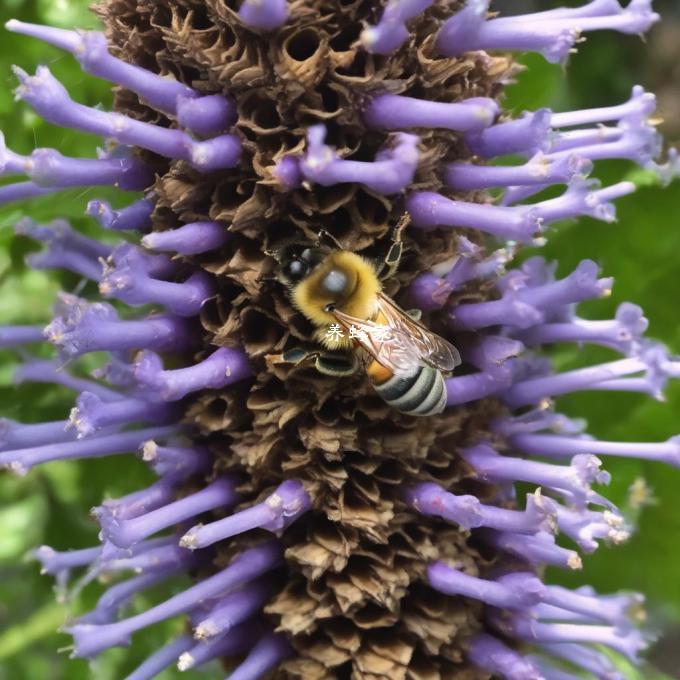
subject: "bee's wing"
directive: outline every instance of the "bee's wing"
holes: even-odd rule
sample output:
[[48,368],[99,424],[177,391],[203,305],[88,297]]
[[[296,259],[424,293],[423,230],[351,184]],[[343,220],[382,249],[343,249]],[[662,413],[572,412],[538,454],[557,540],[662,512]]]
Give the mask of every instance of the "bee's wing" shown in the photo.
[[453,345],[443,338],[429,330],[413,319],[390,298],[381,292],[378,303],[380,310],[386,319],[389,326],[393,329],[408,337],[411,345],[415,347],[419,358],[438,369],[444,371],[451,371],[462,362],[458,351]]
[[356,330],[352,339],[372,357],[382,365],[389,369],[397,376],[412,376],[421,364],[418,353],[410,338],[398,329],[394,329],[389,326],[377,324],[371,321],[358,318],[336,309],[331,312],[348,333],[352,327]]

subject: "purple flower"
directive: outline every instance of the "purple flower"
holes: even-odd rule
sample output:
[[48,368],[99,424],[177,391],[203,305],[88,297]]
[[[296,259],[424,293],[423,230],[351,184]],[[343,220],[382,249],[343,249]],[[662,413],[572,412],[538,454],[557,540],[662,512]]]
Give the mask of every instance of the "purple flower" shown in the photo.
[[[669,180],[678,173],[676,150],[661,163],[662,142],[654,127],[655,96],[636,85],[628,101],[607,107],[560,112],[545,108],[509,117],[495,96],[512,72],[485,51],[535,51],[556,62],[565,61],[585,31],[643,32],[658,19],[648,0],[592,0],[578,7],[510,17],[489,15],[488,0],[468,0],[456,12],[427,0],[389,0],[381,11],[348,2],[330,9],[282,0],[247,0],[199,15],[162,7],[150,16],[103,3],[107,32],[79,32],[11,21],[6,27],[72,53],[85,71],[122,88],[113,112],[78,104],[43,65],[32,76],[18,67],[17,97],[54,125],[96,134],[108,143],[97,159],[82,159],[41,147],[24,157],[0,142],[0,175],[25,177],[0,188],[0,204],[78,187],[111,186],[140,194],[118,207],[94,197],[85,212],[107,231],[110,245],[79,233],[63,220],[41,225],[24,219],[14,229],[45,246],[27,258],[30,267],[66,269],[85,279],[76,292],[58,295],[53,319],[41,325],[20,322],[0,329],[0,346],[19,356],[15,380],[59,385],[76,393],[59,418],[42,424],[0,419],[0,465],[22,475],[40,463],[138,453],[158,479],[91,509],[100,530],[98,546],[69,552],[40,547],[34,553],[65,599],[73,572],[80,571],[76,592],[100,577],[112,581],[92,609],[69,623],[74,656],[91,658],[168,618],[185,615],[192,630],[155,651],[127,679],[146,680],[175,664],[181,672],[223,657],[233,657],[232,680],[257,680],[273,670],[282,677],[470,677],[480,672],[511,680],[572,680],[580,670],[610,680],[621,678],[602,646],[637,663],[650,639],[638,626],[643,597],[552,586],[544,567],[582,570],[582,554],[625,541],[636,527],[600,491],[611,480],[601,461],[616,455],[680,466],[680,439],[637,443],[599,440],[585,434],[585,423],[554,411],[554,397],[588,390],[642,392],[661,399],[668,380],[680,376],[680,359],[644,336],[648,321],[636,305],[622,302],[611,320],[579,317],[577,304],[610,296],[613,284],[589,258],[558,279],[555,264],[533,255],[510,267],[522,244],[541,246],[555,223],[584,216],[614,222],[616,200],[635,190],[629,181],[602,187],[594,177],[600,159],[626,159]],[[457,344],[464,364],[453,375],[420,370],[402,397],[410,403],[430,378],[448,407],[440,414],[417,418],[393,410],[367,383],[378,382],[376,364],[352,377],[322,375],[338,356],[323,353],[315,318],[274,276],[289,247],[304,245],[302,259],[313,270],[322,230],[369,263],[387,258],[385,292],[425,313],[422,322]],[[596,344],[619,355],[600,364],[557,371],[542,351],[556,343]],[[166,587],[183,573],[193,581],[126,617],[123,609],[141,593]],[[106,357],[89,379],[82,376],[81,356],[97,351]],[[44,339],[58,351],[56,360],[28,353]],[[527,201],[553,185],[563,187],[556,198]]]
[[406,22],[424,12],[429,6],[433,4],[432,0],[391,0],[387,4],[378,24],[364,29],[361,35],[361,41],[365,49],[372,53],[387,54],[399,48],[410,36]]
[[419,140],[417,136],[401,133],[395,136],[394,148],[381,151],[373,162],[364,162],[339,159],[330,147],[324,144],[326,132],[324,126],[314,126],[308,130],[308,146],[307,153],[300,163],[301,174],[309,181],[327,186],[345,182],[355,182],[363,184],[380,193],[390,194],[399,192],[412,181],[419,157],[417,147]]
[[585,7],[595,7],[599,9],[588,11],[583,7],[572,11],[564,10],[556,14],[544,13],[487,20],[488,0],[468,0],[464,8],[445,23],[438,34],[436,45],[439,51],[449,56],[459,55],[467,51],[495,49],[540,52],[549,62],[562,62],[566,60],[583,32],[607,29],[633,34],[641,34],[648,30],[652,24],[659,20],[659,15],[651,11],[651,0],[633,0],[625,10],[616,3],[608,3],[606,11],[605,4],[596,0]]

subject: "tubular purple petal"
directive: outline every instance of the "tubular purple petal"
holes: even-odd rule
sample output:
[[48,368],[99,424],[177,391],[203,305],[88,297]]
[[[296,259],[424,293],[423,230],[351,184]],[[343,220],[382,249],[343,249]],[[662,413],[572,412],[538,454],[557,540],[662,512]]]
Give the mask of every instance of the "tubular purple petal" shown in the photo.
[[5,418],[0,418],[0,451],[11,449],[26,448],[51,443],[70,440],[74,438],[73,434],[66,431],[69,422],[65,420],[32,424],[24,424]]
[[15,326],[4,326],[0,327],[0,349],[14,348],[33,343],[40,343],[44,342],[43,330],[44,326],[40,325],[17,325]]
[[122,550],[108,543],[104,543],[101,562],[91,576],[92,580],[102,574],[107,575],[130,571],[136,573],[157,572],[165,572],[174,565],[178,565],[184,570],[194,561],[195,557],[177,546],[175,536],[168,536],[136,544],[130,549]]
[[377,25],[366,27],[362,32],[360,38],[362,44],[367,51],[378,54],[387,54],[399,48],[410,36],[405,22],[416,17],[422,13],[433,4],[433,0],[391,0],[386,6]]
[[182,255],[193,255],[216,250],[229,241],[233,234],[223,225],[217,222],[208,221],[204,222],[193,222],[172,230],[152,232],[143,237],[141,242],[144,247],[154,250],[175,252]]
[[190,475],[209,471],[212,462],[212,458],[207,449],[197,448],[166,447],[160,446],[153,441],[146,441],[141,448],[142,458],[144,462],[160,476],[164,476],[185,478]]
[[159,356],[149,351],[140,352],[135,363],[135,377],[141,384],[158,391],[161,398],[166,401],[175,401],[194,391],[206,389],[219,389],[249,377],[251,372],[247,357],[243,351],[237,349],[219,348],[201,362],[189,367],[171,370],[164,370]]
[[235,491],[235,484],[232,479],[220,478],[198,491],[173,502],[133,518],[121,519],[107,513],[99,516],[100,526],[105,540],[121,548],[127,548],[158,532],[195,517],[205,512],[223,507],[227,508],[235,504],[239,498]]
[[654,161],[650,161],[644,168],[654,173],[658,177],[660,182],[663,187],[667,187],[671,182],[680,176],[680,154],[676,148],[670,148],[667,152],[667,158],[665,163],[660,164]]
[[101,576],[105,580],[109,580],[120,573],[130,571],[137,573],[142,573],[146,571],[162,571],[167,569],[169,565],[189,563],[193,558],[184,551],[180,551],[178,547],[172,544],[172,537],[165,537],[161,539],[153,539],[137,545],[131,550],[123,551],[104,542],[98,559],[94,561],[72,589],[74,593],[81,592],[84,587]]
[[188,145],[189,153],[188,162],[199,171],[206,172],[231,168],[237,166],[241,158],[242,148],[239,136],[232,134],[224,134],[204,141],[192,142]]
[[544,406],[527,412],[518,416],[498,418],[492,422],[491,427],[492,431],[507,437],[514,434],[547,430],[557,433],[573,435],[582,434],[587,422],[581,419],[571,419]]
[[626,680],[624,676],[619,672],[611,659],[606,655],[598,650],[592,648],[581,644],[563,643],[561,644],[548,644],[542,645],[543,649],[554,656],[569,662],[598,677],[602,677],[606,680]]
[[416,227],[427,229],[446,226],[451,227],[474,228],[502,238],[524,242],[530,242],[541,232],[541,219],[534,206],[509,208],[487,204],[480,204],[451,200],[435,192],[413,192],[407,197],[406,205]]
[[17,98],[24,100],[45,120],[60,126],[92,133],[129,146],[136,146],[169,158],[185,160],[198,169],[206,171],[233,167],[240,157],[240,141],[234,135],[222,135],[207,141],[195,141],[188,135],[180,130],[166,128],[130,118],[118,113],[109,113],[74,102],[62,84],[54,78],[47,67],[40,66],[35,76],[30,76],[15,66],[15,72],[21,83],[16,92]]
[[129,350],[146,349],[157,351],[185,351],[195,345],[195,328],[183,318],[166,315],[158,315],[136,320],[121,320],[112,306],[105,303],[90,303],[73,297],[63,315],[55,318],[45,329],[45,337],[52,343],[60,347],[65,356],[72,357],[95,351],[107,351],[116,352]]
[[164,581],[172,575],[178,572],[184,565],[170,565],[167,570],[140,574],[109,587],[98,600],[95,609],[77,619],[77,623],[104,624],[114,622],[118,617],[120,610],[132,600],[136,595],[153,586]]
[[494,637],[483,633],[476,636],[471,642],[468,652],[468,656],[477,667],[507,680],[547,680],[537,668],[523,655],[511,649]]
[[80,254],[64,250],[59,246],[55,247],[51,247],[39,253],[32,253],[26,256],[25,261],[28,266],[32,269],[38,270],[47,269],[62,269],[67,270],[92,281],[100,281],[102,268],[101,263]]
[[473,374],[453,377],[444,379],[447,395],[447,406],[454,406],[475,401],[487,396],[494,395],[508,389],[513,382],[512,371],[504,365],[493,369]]
[[[547,22],[533,22],[509,24],[507,18],[503,24],[496,24],[493,20],[480,22],[475,27],[459,19],[461,12],[445,22],[437,36],[436,49],[445,56],[458,56],[468,51],[479,50],[503,50],[539,52],[550,63],[563,63],[568,57],[581,35],[580,29],[569,20],[555,20],[551,23]],[[467,4],[476,4],[476,0]]]
[[444,181],[452,188],[465,191],[498,187],[507,187],[516,185],[529,186],[540,185],[567,184],[576,179],[585,177],[592,171],[592,164],[590,160],[574,153],[561,156],[547,156],[540,152],[522,166],[498,166],[476,165],[465,162],[456,162],[447,164],[444,169]]
[[169,426],[137,430],[118,434],[108,434],[85,439],[45,445],[13,450],[0,453],[0,467],[6,467],[16,474],[23,475],[36,465],[58,460],[65,460],[85,458],[95,458],[126,453],[136,449],[142,442],[152,438],[162,438],[176,434],[180,431],[177,426]]
[[372,98],[364,112],[364,119],[369,126],[380,129],[393,130],[401,130],[411,128],[440,128],[463,132],[479,131],[491,125],[500,111],[498,105],[493,99],[480,97],[464,100],[460,102],[436,102],[400,95],[385,94]]
[[521,534],[509,532],[485,531],[482,534],[484,541],[519,558],[532,566],[538,566],[550,565],[579,571],[582,567],[582,560],[576,551],[566,549],[556,544],[554,536],[546,532],[540,532],[534,535]]
[[136,93],[152,107],[167,113],[176,113],[178,98],[197,98],[200,94],[183,84],[114,57],[109,53],[107,41],[103,33],[92,31],[72,31],[11,20],[5,25],[8,30],[37,38],[69,52],[75,56],[85,72],[120,85]]
[[207,662],[220,657],[228,657],[243,653],[251,648],[253,639],[260,631],[262,627],[256,623],[248,622],[221,636],[197,643],[179,657],[177,664],[178,670],[182,672],[202,665]]
[[182,481],[180,477],[170,477],[161,479],[139,491],[134,492],[120,498],[104,500],[101,506],[92,508],[91,513],[99,521],[104,516],[119,520],[125,520],[134,518],[147,513],[172,502],[176,497],[178,481]]
[[613,222],[616,218],[615,209],[611,201],[634,192],[636,188],[632,182],[624,181],[603,189],[596,189],[592,183],[587,182],[576,182],[568,186],[566,191],[560,197],[544,201],[530,206],[538,217],[548,224],[561,220],[569,219],[584,215],[607,222]]
[[193,586],[144,612],[118,622],[104,625],[81,624],[69,627],[68,631],[74,638],[75,647],[74,656],[90,658],[110,647],[128,645],[132,633],[171,617],[186,612],[194,607],[196,603],[219,595],[244,584],[277,567],[281,559],[281,549],[276,541],[269,541],[243,552],[233,560],[229,566],[216,574],[201,581]]
[[419,275],[411,284],[409,288],[409,293],[417,308],[424,310],[433,310],[442,308],[449,299],[450,293],[456,290],[470,280],[477,279],[484,280],[488,278],[500,276],[503,272],[506,264],[511,256],[510,250],[503,248],[495,251],[487,258],[483,260],[478,260],[478,254],[474,245],[461,235],[458,239],[458,255],[448,271],[440,276],[429,271]]
[[533,378],[516,383],[505,393],[504,398],[508,404],[514,408],[542,401],[543,399],[581,390],[589,389],[592,385],[645,370],[647,366],[640,358],[628,358],[594,366],[565,372],[555,375]]
[[54,149],[40,148],[32,152],[25,160],[25,172],[37,186],[49,189],[62,189],[74,187],[105,186],[115,186],[123,190],[136,191],[143,190],[153,182],[153,175],[148,167],[140,160],[134,156],[122,156],[93,159],[73,158],[64,156]]
[[406,491],[405,499],[413,508],[425,515],[436,516],[455,522],[464,529],[484,527],[504,531],[534,534],[541,531],[552,529],[555,519],[551,502],[538,493],[527,496],[527,505],[524,511],[507,509],[483,504],[474,496],[467,495],[457,496],[432,483],[422,483]]
[[570,150],[578,154],[578,148],[594,146],[610,143],[620,140],[624,133],[624,127],[609,127],[601,125],[594,128],[581,129],[562,131],[553,135],[550,147],[551,152],[555,153]]
[[520,118],[506,122],[494,125],[478,132],[466,133],[465,140],[467,145],[473,153],[484,158],[492,158],[517,153],[532,157],[537,153],[548,151],[551,145],[551,122],[552,113],[550,109],[544,108],[534,112],[524,112]]
[[497,325],[512,326],[521,329],[532,327],[542,322],[544,317],[542,311],[523,301],[513,296],[505,296],[498,300],[475,303],[462,303],[453,308],[450,314],[450,325],[454,328],[460,330],[476,330]]
[[546,680],[582,680],[582,676],[564,670],[562,667],[558,668],[544,658],[534,655],[530,655],[529,660],[535,665],[538,670]]
[[110,357],[110,360],[105,365],[93,370],[91,374],[94,378],[105,381],[109,384],[117,388],[128,389],[138,387],[134,379],[133,370],[133,364],[120,357]]
[[151,229],[151,215],[155,206],[149,199],[144,198],[115,211],[107,201],[94,200],[87,203],[86,214],[95,218],[102,228],[114,230],[134,230],[145,232]]
[[604,441],[547,434],[519,433],[511,436],[509,440],[513,447],[531,455],[537,455],[551,457],[563,457],[586,453],[600,455],[606,455],[656,461],[666,463],[676,467],[680,466],[680,437],[673,437],[665,442],[653,443],[635,443]]
[[228,594],[219,600],[215,606],[210,610],[206,618],[201,619],[194,627],[194,637],[199,640],[210,638],[227,633],[235,626],[246,620],[262,608],[271,595],[272,588],[264,581],[250,583],[243,588]]
[[646,120],[653,114],[656,108],[656,96],[652,93],[646,92],[642,86],[636,85],[633,89],[629,100],[623,104],[607,107],[595,108],[569,112],[553,113],[551,119],[552,126],[557,128],[614,121],[631,121],[635,123]]
[[555,504],[555,508],[557,515],[557,523],[560,531],[574,541],[585,553],[593,553],[598,547],[598,539],[615,544],[621,544],[630,538],[630,531],[626,526],[623,518],[617,513],[610,510],[599,512],[583,509],[571,509]]
[[22,182],[5,185],[0,188],[0,206],[10,203],[27,199],[37,198],[43,196],[53,194],[61,191],[62,187],[47,187],[39,186],[34,182],[30,181]]
[[95,394],[104,401],[115,401],[121,398],[120,393],[90,380],[79,378],[69,374],[61,364],[53,361],[31,358],[26,360],[16,368],[13,378],[16,385],[25,382],[48,383],[61,385],[77,392],[88,391]]
[[193,647],[195,643],[190,635],[184,635],[177,638],[167,645],[157,651],[149,657],[136,669],[130,674],[123,680],[152,680],[164,670],[168,668],[176,662],[179,657]]
[[136,245],[125,243],[114,248],[107,262],[107,273],[118,269],[129,270],[136,270],[148,276],[156,278],[166,278],[175,275],[178,270],[178,264],[166,255],[153,255]]
[[287,0],[243,0],[238,13],[239,17],[244,24],[250,28],[257,30],[270,31],[280,27],[287,21],[289,11]]
[[228,677],[231,680],[258,680],[266,675],[268,671],[293,654],[293,649],[283,634],[266,633],[256,644],[243,662],[232,671]]
[[25,174],[26,170],[26,158],[14,152],[7,147],[4,134],[0,130],[0,177],[4,177],[19,174]]
[[634,663],[639,663],[639,654],[648,646],[642,634],[638,631],[633,629],[624,636],[608,626],[568,624],[544,624],[535,621],[526,616],[516,614],[499,625],[501,629],[528,642],[545,643],[575,643],[601,644],[618,652]]
[[437,37],[436,48],[446,56],[458,56],[467,51],[478,50],[511,50],[540,52],[549,62],[560,63],[566,60],[583,32],[599,30],[613,30],[624,33],[641,34],[648,30],[660,17],[652,12],[650,0],[631,3],[624,11],[619,7],[609,15],[569,14],[547,16],[539,20],[532,21],[523,16],[506,17],[502,19],[485,21],[489,0],[469,0],[464,8],[444,23]]
[[520,301],[553,316],[558,316],[557,310],[565,306],[591,299],[610,296],[613,278],[598,278],[599,266],[592,260],[582,260],[573,272],[561,280],[548,279],[540,282],[532,281],[527,273],[532,267],[541,268],[546,266],[544,258],[531,258],[524,263],[521,273],[517,270],[513,270],[499,281],[499,287],[506,294],[513,294]]
[[76,407],[72,409],[68,424],[69,429],[75,429],[78,439],[91,436],[103,428],[112,427],[119,427],[130,424],[143,422],[149,424],[168,424],[178,419],[178,414],[176,410],[164,403],[153,400],[133,397],[125,397],[116,401],[104,401],[96,395],[90,392],[81,392],[76,401]]
[[284,529],[311,508],[311,501],[302,484],[294,480],[289,480],[284,482],[269,496],[262,502],[225,518],[205,525],[200,524],[193,527],[180,539],[180,546],[193,550],[203,548],[230,537],[257,528],[261,528],[276,533]]
[[463,336],[458,343],[465,361],[482,370],[492,370],[502,365],[510,359],[522,353],[524,349],[522,343],[508,337],[497,335],[487,335],[473,340],[471,336]]
[[475,470],[479,479],[489,483],[521,481],[552,489],[558,493],[564,490],[570,492],[571,498],[581,505],[585,504],[590,496],[590,483],[608,484],[611,476],[600,470],[601,461],[593,455],[582,453],[573,457],[569,466],[563,466],[502,456],[486,444],[479,444],[461,451],[462,458]]
[[[570,158],[574,152],[579,156],[593,161],[611,159],[627,159],[642,167],[646,167],[652,160],[660,155],[662,148],[662,137],[652,126],[644,124],[626,128],[617,140],[599,144],[580,146],[573,150],[556,151],[548,156],[552,159]],[[512,200],[520,200],[516,198]]]
[[300,166],[300,159],[289,155],[278,160],[273,168],[272,174],[281,187],[286,191],[290,191],[298,188],[302,185],[303,177]]
[[48,546],[43,545],[32,552],[32,556],[41,563],[41,574],[49,574],[55,577],[55,588],[58,600],[64,600],[66,590],[72,569],[91,565],[99,559],[102,551],[101,545],[90,548],[59,552]]
[[73,568],[87,566],[96,561],[101,553],[101,547],[99,546],[84,549],[59,552],[48,546],[41,546],[33,552],[33,556],[41,563],[42,567],[41,573],[58,576],[60,572],[67,571]]
[[525,345],[531,346],[543,345],[560,342],[592,343],[615,349],[624,354],[630,354],[648,326],[647,320],[638,306],[628,303],[622,303],[617,310],[616,319],[609,321],[596,321],[574,318],[567,322],[545,323],[520,332],[515,334]]
[[435,49],[446,56],[456,56],[470,49],[476,49],[472,45],[479,40],[479,35],[486,22],[489,5],[489,0],[468,0],[465,5],[442,25],[436,38]]
[[300,170],[307,180],[326,186],[348,182],[358,182],[382,194],[393,194],[399,192],[412,182],[419,156],[417,146],[420,139],[414,135],[402,133],[395,135],[393,147],[385,149],[377,154],[376,160],[369,162],[340,159],[330,147],[324,144],[326,130],[324,125],[315,125],[307,131],[307,153],[300,162]]
[[634,609],[640,607],[644,600],[639,594],[620,594],[600,596],[592,588],[581,588],[574,590],[552,585],[547,587],[548,594],[544,600],[545,605],[539,605],[535,610],[540,619],[558,621],[583,620],[589,623],[598,622],[607,623],[617,630],[624,632],[631,629],[633,622],[631,618]]
[[235,104],[231,99],[219,94],[196,97],[181,95],[176,99],[176,113],[179,126],[192,131],[196,134],[203,137],[212,137],[223,132],[236,122],[237,116]]
[[541,601],[543,593],[546,587],[535,575],[527,573],[517,573],[512,575],[515,581],[510,588],[499,581],[491,581],[472,576],[451,567],[440,561],[428,566],[427,573],[429,584],[437,590],[449,595],[457,595],[469,597],[479,600],[490,606],[506,609],[525,609]]
[[55,220],[49,224],[41,225],[29,218],[23,218],[13,226],[16,234],[26,236],[49,246],[60,246],[64,248],[95,259],[108,257],[112,251],[111,247],[95,239],[86,236],[74,230],[66,220]]
[[[528,14],[522,15],[523,21],[539,21],[555,19],[578,19],[583,17],[602,16],[611,15],[621,11],[619,0],[592,0],[584,5],[571,8],[561,7],[549,10],[545,10]],[[504,20],[507,18],[502,16],[496,20]],[[515,20],[512,16],[506,19]]]
[[103,297],[119,299],[129,305],[138,306],[149,304],[158,304],[164,306],[168,311],[181,316],[194,316],[198,314],[204,302],[215,294],[215,285],[213,279],[202,270],[196,271],[181,283],[163,281],[150,277],[147,272],[130,266],[114,267],[105,267],[99,288]]

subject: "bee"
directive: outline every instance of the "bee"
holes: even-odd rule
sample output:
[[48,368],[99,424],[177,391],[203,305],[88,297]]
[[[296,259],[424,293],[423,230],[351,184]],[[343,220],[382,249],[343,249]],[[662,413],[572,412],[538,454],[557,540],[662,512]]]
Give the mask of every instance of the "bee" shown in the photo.
[[[401,241],[394,241],[380,271],[372,262],[358,254],[344,249],[333,239],[336,248],[328,249],[320,246],[303,248],[287,247],[280,259],[280,278],[289,288],[292,302],[303,315],[317,327],[316,338],[321,345],[335,353],[339,351],[360,352],[364,354],[367,377],[379,396],[392,407],[405,414],[423,416],[441,413],[446,405],[446,391],[443,373],[452,371],[461,361],[457,349],[449,342],[425,327],[411,314],[400,308],[382,289],[382,280],[396,270],[401,256]],[[317,360],[317,368],[323,372],[341,375],[339,369],[323,370]]]

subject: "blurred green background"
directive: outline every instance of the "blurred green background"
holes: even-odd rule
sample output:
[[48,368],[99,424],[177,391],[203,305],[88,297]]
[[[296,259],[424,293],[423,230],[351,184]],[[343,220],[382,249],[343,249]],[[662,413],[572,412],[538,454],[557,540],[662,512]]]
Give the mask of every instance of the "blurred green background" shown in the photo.
[[[118,496],[139,488],[151,478],[139,461],[125,458],[41,466],[24,479],[0,474],[0,680],[119,679],[183,625],[179,620],[137,636],[130,650],[114,649],[93,664],[71,660],[56,651],[69,644],[69,637],[54,632],[65,620],[66,610],[53,601],[51,578],[39,576],[36,566],[24,560],[31,548],[46,542],[59,549],[86,547],[95,543],[97,528],[88,518],[88,510],[106,496]],[[621,163],[600,163],[595,174],[607,184],[626,176],[640,184],[639,192],[618,202],[619,222],[609,225],[586,219],[554,229],[542,254],[560,261],[560,274],[568,273],[584,256],[594,259],[617,280],[612,298],[585,306],[584,316],[607,319],[622,300],[642,304],[651,323],[650,335],[664,341],[674,352],[680,352],[678,309],[680,246],[680,181],[663,190],[650,177]],[[665,671],[665,676],[648,667],[639,675],[647,678],[680,677],[680,471],[659,465],[608,459],[605,466],[614,476],[607,494],[639,524],[629,544],[612,550],[603,547],[585,560],[584,571],[567,578],[560,572],[551,573],[551,579],[573,585],[589,582],[603,592],[635,588],[648,594],[650,624],[664,635],[651,656],[655,667]],[[508,92],[507,106],[516,111],[548,105],[560,110],[605,105],[625,100],[638,81],[659,94],[662,128],[671,144],[680,142],[680,9],[676,0],[654,3],[665,19],[642,43],[638,38],[604,33],[591,36],[565,71],[536,57],[523,58],[527,68]],[[53,296],[58,289],[73,290],[79,282],[68,274],[27,272],[22,260],[32,244],[12,234],[12,224],[27,214],[39,220],[68,216],[82,231],[97,231],[82,214],[88,199],[105,196],[122,205],[127,199],[114,193],[73,191],[0,210],[0,323],[38,323],[49,319]],[[37,146],[55,147],[70,155],[94,155],[97,139],[46,125],[25,106],[13,102],[11,65],[16,63],[28,70],[47,62],[79,102],[107,107],[111,98],[106,84],[83,75],[73,59],[36,41],[0,33],[0,127],[14,151],[27,153]],[[636,395],[590,393],[562,399],[560,406],[572,415],[587,417],[592,434],[605,439],[661,441],[680,432],[680,384],[670,386],[664,404]],[[72,400],[69,392],[37,385],[13,387],[10,380],[15,357],[0,351],[0,400],[2,415],[28,422],[66,417]],[[12,17],[70,28],[96,26],[85,0],[1,0],[0,25]],[[605,351],[560,349],[554,359],[564,369],[608,358]],[[629,502],[629,487],[640,478],[652,488],[653,502],[640,509]],[[504,3],[513,13],[558,4],[511,0]],[[94,588],[72,605],[75,612],[91,606],[98,594]],[[216,667],[195,673],[201,678],[223,677]],[[637,672],[626,668],[625,677],[638,678]],[[163,678],[181,677],[171,670]]]

